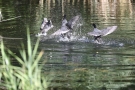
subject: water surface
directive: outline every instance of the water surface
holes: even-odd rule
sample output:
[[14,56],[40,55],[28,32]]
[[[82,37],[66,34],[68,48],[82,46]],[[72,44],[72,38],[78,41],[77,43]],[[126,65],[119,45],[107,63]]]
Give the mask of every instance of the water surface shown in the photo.
[[[51,18],[52,22],[55,27],[48,32],[48,36],[45,37],[39,45],[39,53],[42,49],[45,52],[42,58],[42,61],[46,61],[44,68],[45,75],[51,71],[53,72],[52,76],[53,80],[49,88],[60,90],[92,90],[123,90],[127,87],[134,87],[135,79],[135,70],[134,72],[135,64],[135,37],[134,39],[135,31],[135,14],[134,10],[135,6],[135,2],[132,0],[102,0],[102,2],[98,0],[52,0],[28,1],[30,0],[22,1],[9,1],[5,0],[0,2],[0,7],[3,15],[3,19],[7,19],[19,16],[22,17],[11,20],[3,22],[0,22],[0,33],[3,37],[7,37],[24,38],[23,42],[27,43],[26,38],[26,27],[29,27],[31,35],[32,41],[34,44],[37,38],[35,36],[40,30],[40,26],[43,18],[46,17]],[[83,26],[77,29],[74,33],[73,39],[70,41],[58,38],[50,38],[49,36],[54,32],[60,28],[62,15],[66,13],[68,21],[73,15],[81,15],[82,19]],[[92,23],[96,23],[99,29],[103,29],[109,26],[117,25],[118,26],[117,30],[113,33],[103,38],[105,44],[97,44],[93,43],[93,37],[87,35],[87,33],[93,30]],[[20,40],[14,40],[4,39],[5,44],[10,48],[16,52],[17,52],[16,47],[20,45]]]

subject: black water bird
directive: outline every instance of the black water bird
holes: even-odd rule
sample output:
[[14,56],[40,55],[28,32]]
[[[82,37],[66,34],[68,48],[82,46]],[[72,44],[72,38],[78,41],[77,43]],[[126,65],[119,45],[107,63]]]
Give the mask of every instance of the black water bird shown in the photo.
[[101,37],[104,36],[108,35],[109,34],[110,34],[116,30],[117,26],[112,26],[108,27],[105,29],[101,30],[97,29],[96,24],[92,24],[94,28],[94,30],[93,31],[88,33],[88,35],[94,36],[94,39],[95,43],[102,44],[103,42]]
[[37,34],[37,36],[42,36],[42,35],[46,36],[48,31],[55,26],[52,25],[52,24],[51,20],[47,20],[47,18],[44,18],[41,25],[40,30],[41,30],[40,33]]
[[53,26],[51,20],[47,20],[47,18],[44,18],[41,25],[40,29],[42,33],[47,33],[47,31],[51,29]]
[[65,38],[66,34],[69,39],[70,37],[67,33],[73,30],[73,27],[76,26],[76,25],[80,18],[80,15],[75,16],[68,21],[67,22],[66,15],[64,15],[62,20],[62,24],[60,29],[53,33],[52,35],[61,35],[63,38],[64,36]]

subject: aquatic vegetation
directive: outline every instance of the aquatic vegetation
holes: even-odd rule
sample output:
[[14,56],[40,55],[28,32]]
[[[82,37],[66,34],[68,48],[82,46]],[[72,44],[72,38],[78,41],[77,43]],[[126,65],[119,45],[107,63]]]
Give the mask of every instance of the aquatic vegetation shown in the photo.
[[[4,88],[8,90],[43,90],[47,89],[47,88],[49,84],[49,77],[45,76],[46,75],[42,73],[42,69],[43,65],[41,65],[39,66],[38,64],[44,52],[42,50],[38,55],[37,52],[38,47],[39,43],[39,41],[38,39],[33,49],[33,46],[31,44],[30,36],[31,35],[27,34],[27,50],[25,50],[23,43],[22,46],[22,50],[20,50],[20,53],[21,57],[18,56],[4,46],[3,41],[1,41],[1,49],[0,72],[0,88]],[[12,57],[17,60],[19,64],[18,66],[12,65],[11,60],[12,62]],[[29,33],[29,29],[28,32],[26,33]]]

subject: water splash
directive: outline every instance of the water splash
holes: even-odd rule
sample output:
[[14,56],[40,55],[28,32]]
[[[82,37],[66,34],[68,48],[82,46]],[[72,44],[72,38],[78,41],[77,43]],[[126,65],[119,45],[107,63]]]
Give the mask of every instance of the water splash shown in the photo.
[[[98,43],[95,43],[94,39],[93,38],[93,37],[82,36],[80,35],[71,34],[70,38],[66,37],[63,38],[62,36],[47,36],[41,37],[41,40],[42,42],[49,41],[60,43],[61,42],[70,42],[68,43],[72,42],[76,42],[85,43],[96,44]],[[128,38],[130,39],[124,39],[116,38],[118,39],[114,38],[103,38],[104,43],[99,45],[113,46],[123,47],[129,45],[135,45],[135,40],[133,39]]]

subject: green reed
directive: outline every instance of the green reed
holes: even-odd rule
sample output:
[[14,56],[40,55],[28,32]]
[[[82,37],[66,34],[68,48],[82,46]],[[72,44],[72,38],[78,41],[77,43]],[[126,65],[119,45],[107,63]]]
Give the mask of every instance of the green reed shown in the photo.
[[[6,48],[5,47],[3,43],[3,39],[1,42],[1,52],[0,69],[0,88],[3,87],[7,90],[46,90],[49,84],[49,77],[45,76],[46,75],[42,73],[41,70],[43,66],[41,64],[40,66],[38,65],[41,58],[43,54],[43,51],[37,54],[37,51],[39,43],[39,38],[37,41],[34,47],[31,45],[31,41],[30,37],[29,30],[27,30],[27,51],[25,48],[23,43],[22,46],[22,50],[21,48],[20,53],[21,57],[20,57],[16,55],[10,50]],[[11,62],[11,57],[16,59],[19,63],[19,66],[12,65]]]

